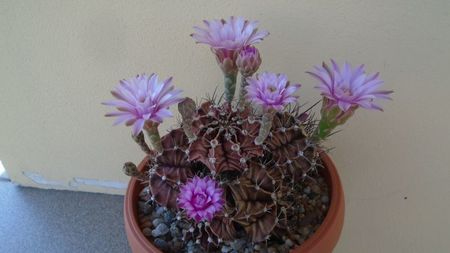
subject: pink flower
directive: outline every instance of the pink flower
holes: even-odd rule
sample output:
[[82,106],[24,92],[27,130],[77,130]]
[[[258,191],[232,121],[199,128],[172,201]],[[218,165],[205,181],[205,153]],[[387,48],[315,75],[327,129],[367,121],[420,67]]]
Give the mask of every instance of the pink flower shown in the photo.
[[259,42],[270,33],[266,31],[258,31],[258,22],[246,20],[242,17],[234,17],[232,16],[226,20],[214,20],[208,21],[204,20],[205,28],[194,26],[195,32],[191,35],[197,43],[201,43],[210,45],[211,49],[215,53],[217,61],[219,65],[225,74],[233,74],[237,73],[236,58],[240,50],[245,47]]
[[344,112],[348,111],[351,108],[356,108],[359,106],[368,109],[372,109],[383,110],[379,105],[375,104],[375,99],[390,99],[389,95],[394,91],[379,90],[383,83],[383,81],[378,77],[379,73],[369,75],[365,73],[364,66],[363,64],[356,68],[352,68],[350,64],[346,63],[339,67],[335,61],[331,60],[332,68],[329,68],[324,62],[322,67],[315,67],[315,71],[311,72],[307,72],[320,82],[319,84],[315,87],[321,91],[321,95],[325,97],[327,102],[327,108],[331,108],[337,106]]
[[280,111],[288,104],[296,101],[298,97],[293,94],[299,89],[301,85],[299,84],[290,85],[286,75],[284,74],[278,74],[266,72],[261,73],[263,74],[259,74],[254,78],[247,78],[248,86],[246,87],[247,93],[247,99],[255,103],[260,105],[267,110],[272,109]]
[[227,21],[223,19],[219,20],[203,21],[207,28],[201,28],[197,26],[194,27],[195,32],[191,35],[197,43],[202,43],[210,45],[212,48],[216,49],[239,50],[245,46],[257,43],[269,34],[267,31],[258,31],[257,27],[259,22],[246,20],[242,17],[235,17],[231,16]]
[[118,86],[111,93],[118,100],[107,101],[102,104],[116,107],[117,111],[106,114],[106,116],[118,117],[114,123],[116,125],[124,122],[128,126],[132,126],[132,131],[133,135],[139,134],[144,127],[145,123],[155,122],[160,124],[166,116],[171,118],[172,114],[168,109],[171,105],[179,102],[183,99],[179,96],[182,90],[175,90],[173,85],[171,85],[171,78],[161,82],[158,79],[158,75],[152,74],[149,76],[142,74],[128,80],[122,80]]
[[178,198],[178,206],[186,211],[187,215],[192,218],[197,222],[204,221],[204,220],[211,221],[215,213],[221,211],[223,207],[224,203],[223,196],[223,189],[219,186],[217,182],[209,177],[200,178],[196,176],[195,177],[182,186]]
[[258,69],[261,63],[261,58],[258,50],[256,47],[249,45],[251,46],[246,46],[240,50],[236,62],[236,64],[240,72],[243,76],[248,77],[254,74]]

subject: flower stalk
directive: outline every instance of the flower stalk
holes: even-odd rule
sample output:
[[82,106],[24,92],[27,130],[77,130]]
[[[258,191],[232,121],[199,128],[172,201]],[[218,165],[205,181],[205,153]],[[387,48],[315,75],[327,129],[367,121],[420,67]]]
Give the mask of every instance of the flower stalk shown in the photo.
[[225,96],[227,103],[228,101],[230,104],[234,97],[236,87],[236,83],[237,73],[227,73],[225,74],[224,75],[224,80],[225,92]]
[[262,115],[261,126],[259,130],[258,136],[255,139],[254,143],[257,145],[262,145],[268,136],[272,127],[273,118],[276,112],[275,110],[270,110]]
[[324,98],[322,107],[321,112],[321,119],[317,126],[316,130],[315,130],[313,138],[317,141],[322,141],[331,135],[333,131],[337,126],[345,124],[349,118],[353,115],[355,111],[358,107],[354,106],[350,107],[348,111],[343,111],[337,106],[330,105],[328,98]]
[[158,126],[159,124],[154,122],[150,122],[145,125],[145,128],[144,128],[147,134],[149,140],[151,144],[155,151],[159,152],[157,153],[162,153],[163,149],[161,142],[161,138],[158,130]]
[[241,76],[241,86],[239,98],[239,103],[243,109],[245,107],[247,103],[246,102],[246,93],[247,95],[246,87],[248,86],[247,77],[242,75]]
[[193,132],[192,125],[194,115],[196,112],[196,105],[194,101],[190,98],[185,98],[183,101],[178,104],[178,110],[180,113],[182,117],[182,127],[185,133],[189,140],[194,140],[195,136]]

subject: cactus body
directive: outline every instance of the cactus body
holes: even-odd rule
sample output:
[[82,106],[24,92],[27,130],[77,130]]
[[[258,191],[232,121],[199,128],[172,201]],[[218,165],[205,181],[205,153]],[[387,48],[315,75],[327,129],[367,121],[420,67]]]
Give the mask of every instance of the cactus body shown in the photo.
[[[306,180],[308,173],[315,170],[320,164],[316,145],[310,140],[312,123],[304,118],[304,114],[294,112],[272,113],[270,117],[259,115],[249,109],[240,110],[227,104],[218,105],[211,101],[207,101],[197,108],[192,100],[187,99],[178,106],[183,118],[181,127],[170,132],[161,138],[162,152],[154,157],[150,164],[149,180],[152,199],[160,205],[174,210],[181,219],[190,224],[191,228],[184,236],[184,240],[193,240],[206,251],[216,249],[224,242],[230,242],[243,235],[251,242],[258,243],[274,238],[290,238],[293,228],[289,226],[289,220],[299,220],[296,211],[302,200],[296,193],[299,180]],[[194,176],[215,178],[223,189],[224,207],[211,220],[198,223],[188,217],[184,211],[176,204],[181,185]],[[258,145],[254,144],[259,135],[265,135]]]

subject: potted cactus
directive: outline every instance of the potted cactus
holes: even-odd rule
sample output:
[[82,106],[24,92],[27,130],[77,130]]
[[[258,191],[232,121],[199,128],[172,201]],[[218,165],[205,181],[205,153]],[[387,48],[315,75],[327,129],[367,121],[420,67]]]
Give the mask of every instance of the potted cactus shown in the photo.
[[[117,117],[115,124],[124,123],[132,128],[132,137],[146,155],[138,166],[130,162],[125,163],[124,172],[132,177],[126,194],[124,210],[126,232],[133,252],[331,252],[337,242],[343,225],[344,209],[344,197],[338,174],[322,143],[337,127],[345,123],[359,107],[381,110],[375,99],[389,99],[390,91],[378,90],[382,83],[377,74],[366,74],[363,65],[353,69],[347,62],[341,66],[332,60],[330,66],[324,63],[308,73],[318,81],[317,87],[323,96],[320,119],[315,119],[311,110],[314,106],[307,108],[298,105],[296,93],[301,85],[289,82],[286,75],[267,72],[256,73],[261,63],[261,56],[255,45],[270,33],[257,29],[258,23],[239,17],[231,17],[225,20],[204,21],[204,27],[195,27],[192,36],[196,42],[209,45],[224,75],[225,92],[223,96],[216,95],[199,102],[181,96],[181,91],[174,88],[171,78],[161,81],[157,74],[137,76],[121,82],[112,93],[116,100],[103,103],[118,109],[106,115]],[[170,131],[161,137],[157,126],[167,117],[173,116],[167,108],[176,103],[182,120]],[[240,73],[240,93],[235,98],[237,78]]]

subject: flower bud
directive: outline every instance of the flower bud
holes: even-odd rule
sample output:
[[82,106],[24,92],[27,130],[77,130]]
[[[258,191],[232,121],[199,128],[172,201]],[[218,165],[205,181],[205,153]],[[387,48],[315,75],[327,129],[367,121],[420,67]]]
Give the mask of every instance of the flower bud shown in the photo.
[[245,47],[241,49],[237,57],[236,64],[240,72],[243,76],[248,77],[254,74],[258,69],[261,63],[261,58],[258,49],[255,47],[250,45]]

